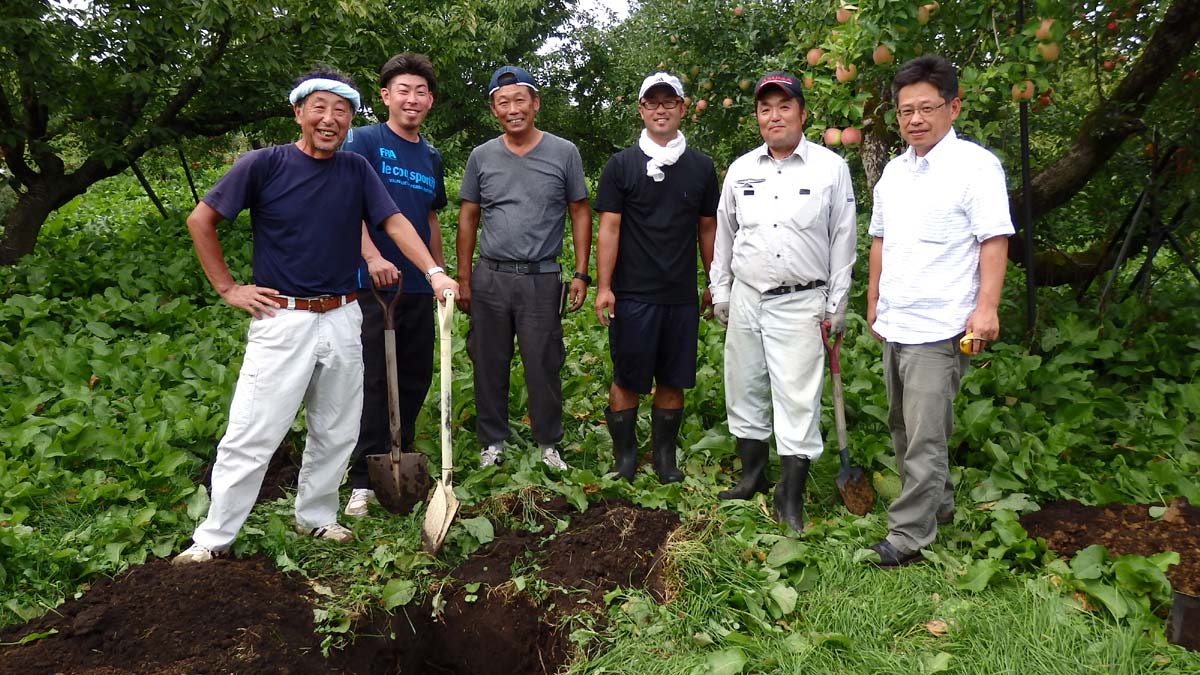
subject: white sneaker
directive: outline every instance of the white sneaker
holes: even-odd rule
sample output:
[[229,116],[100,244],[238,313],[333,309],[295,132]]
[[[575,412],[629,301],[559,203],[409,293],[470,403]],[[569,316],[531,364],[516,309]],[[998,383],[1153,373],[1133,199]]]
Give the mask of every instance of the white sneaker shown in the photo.
[[491,444],[481,449],[480,454],[480,467],[484,468],[495,465],[499,465],[503,463],[503,459],[502,455],[503,449],[503,443],[499,444]]
[[561,458],[557,450],[552,446],[547,446],[542,449],[542,462],[550,468],[559,471],[566,471],[569,467]]
[[361,517],[368,514],[368,507],[369,503],[375,501],[375,494],[373,490],[369,489],[355,488],[352,492],[344,511],[344,515],[352,517]]
[[171,564],[176,566],[197,563],[208,562],[221,555],[201,545],[193,543],[190,547],[173,558]]
[[296,532],[303,535],[307,535],[315,538],[331,540],[337,543],[349,543],[353,538],[353,534],[351,530],[335,522],[328,525],[320,527],[310,528],[297,524],[295,527]]

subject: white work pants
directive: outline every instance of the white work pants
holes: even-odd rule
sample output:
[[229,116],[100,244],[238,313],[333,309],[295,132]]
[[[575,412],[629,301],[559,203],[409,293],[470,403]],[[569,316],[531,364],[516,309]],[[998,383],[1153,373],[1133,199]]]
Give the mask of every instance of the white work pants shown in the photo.
[[320,527],[336,522],[339,503],[337,491],[358,436],[362,404],[361,310],[356,302],[324,313],[276,308],[275,316],[251,320],[245,356],[231,405],[227,430],[220,443],[212,473],[211,502],[208,515],[192,536],[196,543],[216,551],[230,547],[255,502],[271,458],[293,422],[301,403],[305,405],[308,432],[298,479],[295,513],[297,523],[306,527]]
[[749,286],[735,279],[731,290],[729,322],[726,335],[724,356],[727,416],[730,432],[737,438],[767,440],[772,432],[772,416],[778,455],[802,456],[816,460],[824,449],[819,427],[824,356],[820,332],[826,298],[824,289],[801,291],[775,296],[761,294]]

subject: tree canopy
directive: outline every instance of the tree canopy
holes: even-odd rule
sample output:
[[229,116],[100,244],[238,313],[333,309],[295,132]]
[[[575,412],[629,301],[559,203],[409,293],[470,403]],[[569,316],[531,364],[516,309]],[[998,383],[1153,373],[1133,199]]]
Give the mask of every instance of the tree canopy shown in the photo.
[[[691,97],[684,132],[721,167],[759,142],[752,112],[752,84],[765,70],[790,70],[806,81],[809,140],[837,145],[858,171],[864,205],[884,162],[900,150],[889,83],[899,63],[922,53],[939,52],[960,67],[963,110],[957,130],[998,152],[1010,175],[1015,220],[1022,225],[1017,99],[1030,101],[1033,204],[1039,277],[1052,283],[1083,283],[1111,264],[1116,248],[1108,244],[1150,190],[1144,221],[1159,229],[1171,221],[1182,235],[1195,229],[1188,215],[1199,184],[1193,171],[1200,96],[1195,85],[1200,33],[1200,0],[1068,0],[899,3],[887,0],[846,3],[835,0],[642,0],[620,24],[596,25],[574,15],[569,1],[426,0],[399,10],[383,0],[204,0],[186,4],[94,2],[77,9],[41,0],[11,0],[0,13],[0,147],[20,197],[6,221],[0,264],[31,250],[45,215],[96,181],[122,170],[149,150],[189,136],[213,136],[290,116],[282,94],[286,82],[310,62],[322,59],[356,75],[366,100],[375,102],[374,71],[386,56],[406,48],[430,53],[439,71],[439,92],[427,129],[454,167],[472,146],[494,132],[481,89],[492,68],[505,61],[528,64],[544,78],[542,126],[578,142],[591,171],[637,134],[636,87],[644,75],[661,68],[680,75]],[[570,38],[547,54],[534,54],[551,34]],[[1147,243],[1152,228],[1142,228],[1133,243]],[[1014,240],[1012,259],[1022,261],[1022,246]]]

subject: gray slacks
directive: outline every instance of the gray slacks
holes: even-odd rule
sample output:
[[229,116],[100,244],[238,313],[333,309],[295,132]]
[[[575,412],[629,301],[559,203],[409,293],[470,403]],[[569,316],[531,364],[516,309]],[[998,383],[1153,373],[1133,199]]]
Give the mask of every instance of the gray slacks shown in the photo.
[[914,552],[929,545],[937,533],[937,513],[953,509],[954,495],[949,475],[947,443],[953,429],[953,401],[970,358],[958,351],[957,337],[932,343],[911,345],[885,342],[883,349],[883,368],[889,406],[888,422],[902,485],[901,494],[889,507],[887,540],[899,551],[906,553]]
[[473,362],[476,406],[476,433],[478,442],[484,446],[506,440],[510,433],[508,421],[509,383],[515,338],[524,365],[532,436],[537,445],[554,445],[562,439],[562,398],[560,372],[565,359],[561,318],[559,314],[561,283],[558,273],[520,274],[492,270],[485,263],[475,265],[471,278],[470,328],[467,339],[468,352]]

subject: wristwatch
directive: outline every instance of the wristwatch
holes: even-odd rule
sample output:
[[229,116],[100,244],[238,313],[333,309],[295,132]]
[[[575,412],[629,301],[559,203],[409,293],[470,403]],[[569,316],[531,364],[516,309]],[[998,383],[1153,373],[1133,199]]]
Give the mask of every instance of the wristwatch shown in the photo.
[[425,277],[427,281],[431,282],[433,274],[445,273],[445,270],[439,266],[435,266],[428,269],[425,273]]
[[584,281],[585,284],[590,286],[592,283],[592,278],[588,274],[581,272],[576,272],[572,275],[574,279],[578,279]]

